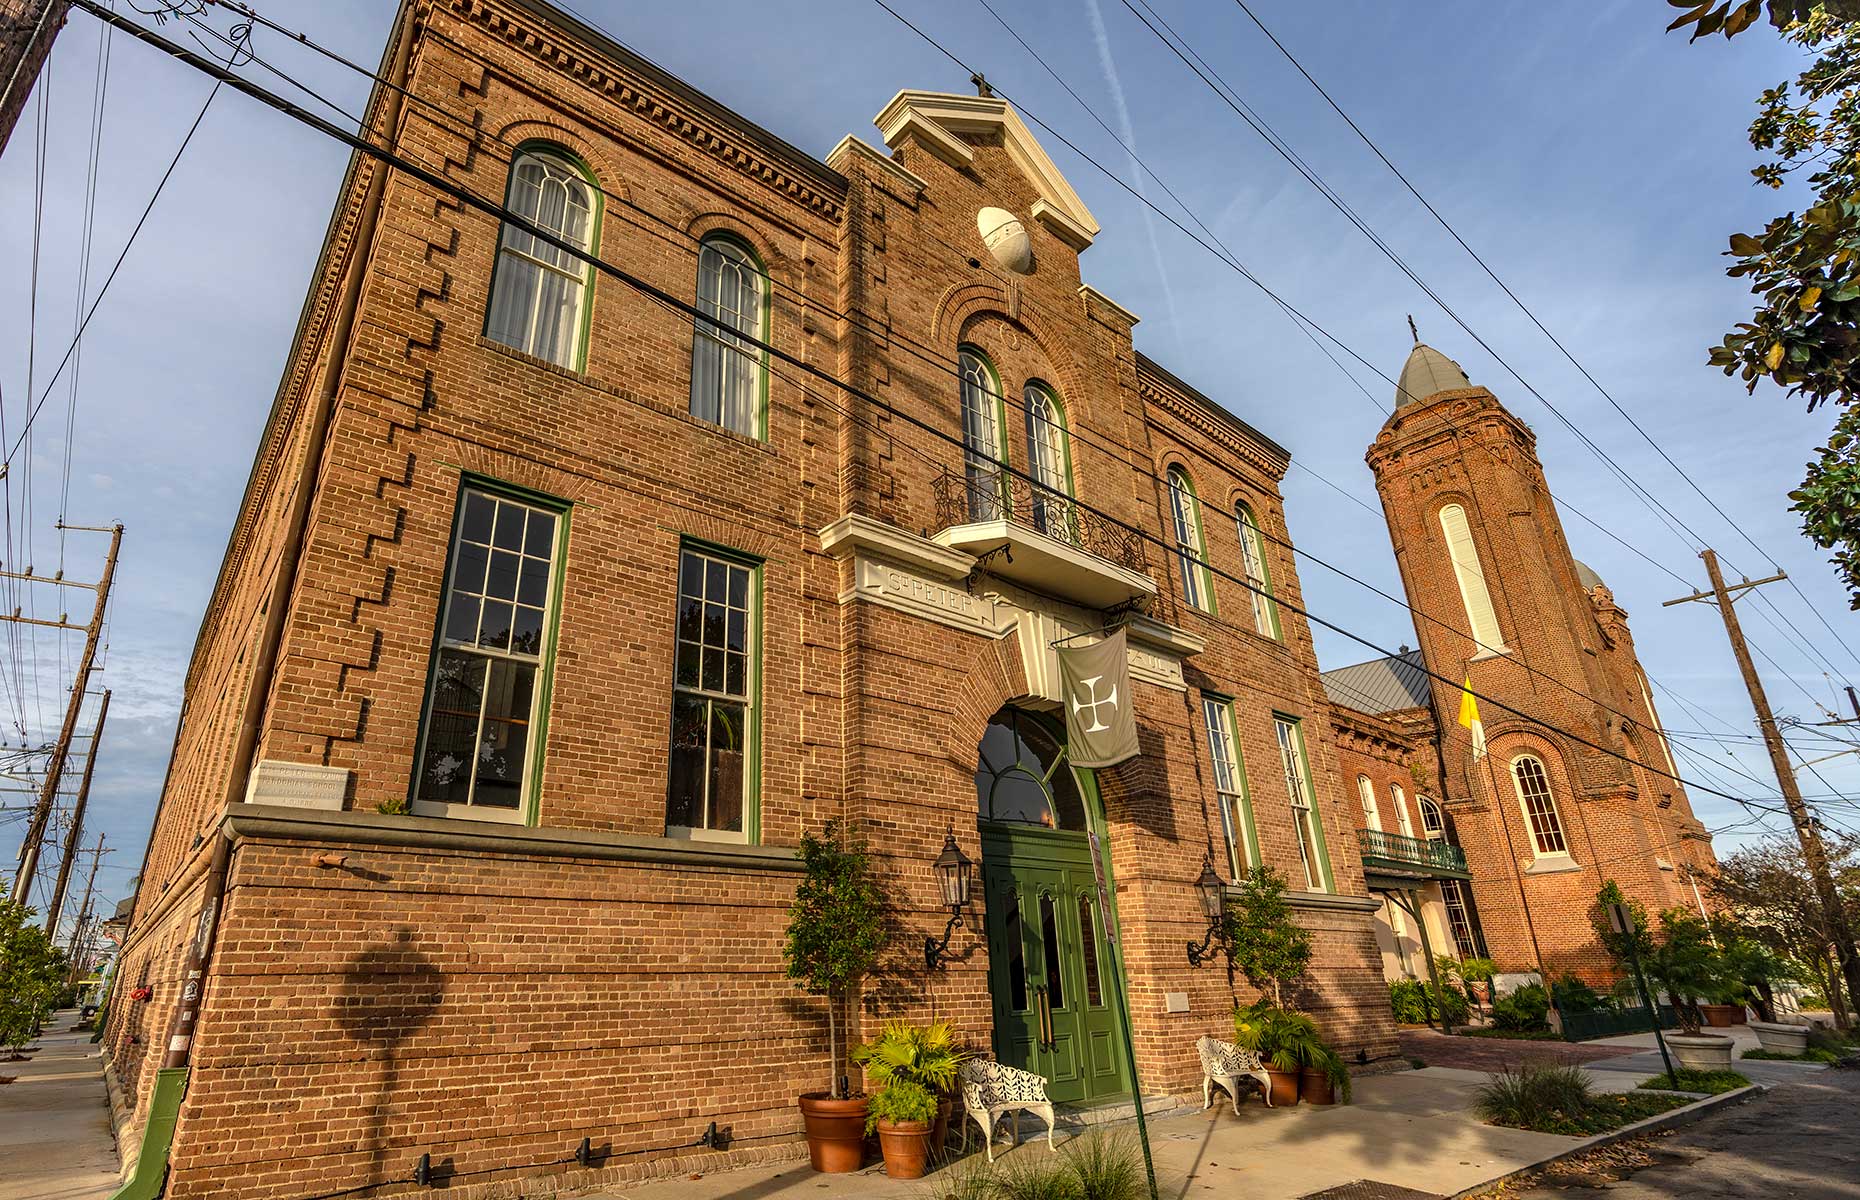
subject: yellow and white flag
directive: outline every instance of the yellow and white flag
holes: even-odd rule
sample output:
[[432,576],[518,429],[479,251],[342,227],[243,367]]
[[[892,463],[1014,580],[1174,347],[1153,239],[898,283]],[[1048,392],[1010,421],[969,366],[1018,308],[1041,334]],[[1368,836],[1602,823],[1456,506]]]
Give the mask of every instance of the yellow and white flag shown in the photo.
[[1482,758],[1486,752],[1485,734],[1474,695],[1470,689],[1470,679],[1468,675],[1463,683],[1458,723],[1469,730],[1472,750],[1472,757],[1475,762]]

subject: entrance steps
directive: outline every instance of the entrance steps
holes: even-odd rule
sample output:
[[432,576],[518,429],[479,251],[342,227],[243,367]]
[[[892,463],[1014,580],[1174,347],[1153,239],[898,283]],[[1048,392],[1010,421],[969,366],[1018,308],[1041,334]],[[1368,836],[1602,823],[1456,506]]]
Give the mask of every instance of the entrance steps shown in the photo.
[[[1055,1104],[1057,1124],[1067,1130],[1075,1132],[1092,1127],[1135,1121],[1136,1106],[1127,1099],[1089,1105]],[[1156,1120],[1200,1111],[1202,1106],[1200,1094],[1160,1094],[1143,1097],[1143,1109],[1146,1120]]]

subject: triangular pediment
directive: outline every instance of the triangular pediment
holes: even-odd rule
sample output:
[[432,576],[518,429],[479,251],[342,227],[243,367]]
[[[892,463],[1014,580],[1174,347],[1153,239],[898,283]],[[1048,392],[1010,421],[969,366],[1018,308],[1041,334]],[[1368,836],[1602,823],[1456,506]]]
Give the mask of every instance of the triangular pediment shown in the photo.
[[1011,105],[999,98],[907,90],[899,92],[874,119],[886,145],[894,150],[905,137],[915,134],[930,151],[959,169],[971,168],[975,151],[961,136],[1000,134],[1009,158],[1025,176],[1038,195],[1030,216],[1078,252],[1089,246],[1100,231],[1095,219]]

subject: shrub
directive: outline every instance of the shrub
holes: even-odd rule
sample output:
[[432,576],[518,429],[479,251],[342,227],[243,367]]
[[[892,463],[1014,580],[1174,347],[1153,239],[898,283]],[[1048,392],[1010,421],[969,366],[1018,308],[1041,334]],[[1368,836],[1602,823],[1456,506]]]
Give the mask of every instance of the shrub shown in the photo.
[[1125,1131],[1113,1132],[1094,1128],[1067,1145],[1062,1154],[1077,1186],[1077,1200],[1142,1200],[1149,1195],[1146,1175],[1139,1147],[1133,1135]]
[[1559,1118],[1579,1117],[1588,1111],[1593,1101],[1593,1091],[1586,1075],[1578,1066],[1525,1065],[1495,1073],[1475,1094],[1475,1112],[1487,1122],[1523,1128],[1539,1128]]
[[1405,1024],[1422,1024],[1431,1019],[1425,1003],[1430,997],[1433,1005],[1432,1016],[1437,1017],[1444,1013],[1449,1020],[1458,1023],[1467,1019],[1469,1007],[1466,997],[1456,989],[1443,985],[1425,984],[1417,980],[1401,980],[1389,984],[1391,1008],[1396,1021]]
[[937,1101],[928,1089],[917,1083],[901,1078],[894,1078],[870,1098],[865,1130],[872,1133],[880,1120],[892,1122],[932,1122],[937,1116]]
[[64,954],[53,946],[43,929],[32,922],[36,911],[6,897],[4,886],[0,884],[0,1047],[19,1048],[32,1039],[52,1012],[67,966]]
[[1078,1181],[1065,1159],[1056,1161],[1052,1155],[1030,1153],[1011,1155],[997,1163],[988,1178],[988,1189],[981,1194],[992,1200],[1081,1200]]
[[1611,996],[1597,991],[1572,973],[1566,972],[1552,985],[1552,994],[1559,1011],[1575,1013],[1587,1013],[1614,1008]]
[[1527,984],[1500,998],[1493,1004],[1493,1021],[1497,1028],[1514,1031],[1530,1031],[1547,1029],[1548,995],[1541,984]]
[[1705,1071],[1684,1068],[1676,1070],[1677,1088],[1665,1073],[1648,1078],[1636,1086],[1642,1090],[1673,1090],[1706,1093],[1715,1095],[1750,1086],[1750,1080],[1739,1072],[1728,1070]]
[[1831,1064],[1838,1061],[1842,1056],[1837,1052],[1815,1047],[1810,1047],[1800,1054],[1792,1054],[1759,1048],[1745,1050],[1740,1057],[1744,1059],[1766,1061],[1818,1062]]

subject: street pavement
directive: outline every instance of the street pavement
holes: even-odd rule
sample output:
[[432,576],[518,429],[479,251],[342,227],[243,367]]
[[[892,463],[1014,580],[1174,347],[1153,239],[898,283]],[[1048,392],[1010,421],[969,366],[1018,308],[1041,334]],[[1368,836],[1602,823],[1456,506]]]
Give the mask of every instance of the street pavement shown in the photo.
[[89,1032],[73,1032],[78,1016],[75,1010],[61,1010],[52,1018],[27,1061],[0,1064],[0,1075],[16,1076],[15,1081],[0,1087],[0,1200],[105,1200],[119,1187],[118,1166],[102,1074],[100,1047],[91,1043]]
[[[1860,1070],[1804,1072],[1744,1104],[1727,1107],[1650,1144],[1655,1164],[1618,1179],[1607,1179],[1607,1168],[1578,1187],[1605,1187],[1611,1200],[1743,1200],[1757,1196],[1785,1200],[1860,1200]],[[1550,1177],[1537,1187],[1504,1193],[1508,1200],[1569,1200],[1569,1180]],[[1789,1065],[1750,1063],[1749,1067]]]

